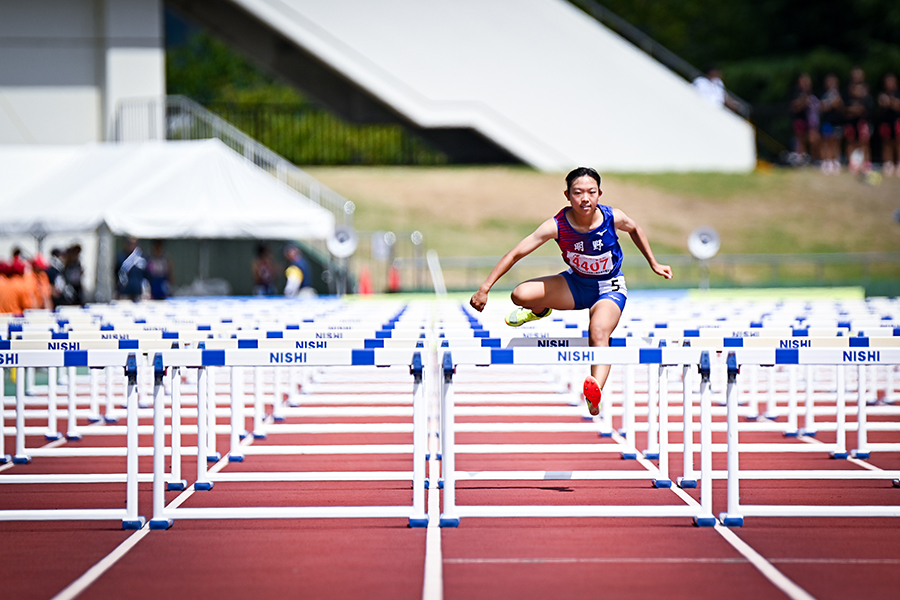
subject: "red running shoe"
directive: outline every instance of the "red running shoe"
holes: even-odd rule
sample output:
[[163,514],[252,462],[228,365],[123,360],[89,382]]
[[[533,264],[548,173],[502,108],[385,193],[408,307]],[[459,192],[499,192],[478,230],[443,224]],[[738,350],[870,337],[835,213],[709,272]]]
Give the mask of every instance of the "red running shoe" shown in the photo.
[[597,381],[593,376],[589,376],[584,380],[583,393],[588,406],[589,411],[592,416],[599,416],[601,400],[601,390]]

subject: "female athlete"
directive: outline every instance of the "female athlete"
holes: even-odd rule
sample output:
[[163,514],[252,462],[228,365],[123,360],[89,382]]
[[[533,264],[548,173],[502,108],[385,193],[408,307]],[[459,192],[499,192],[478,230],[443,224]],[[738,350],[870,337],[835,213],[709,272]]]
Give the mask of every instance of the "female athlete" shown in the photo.
[[[653,272],[667,279],[673,278],[671,268],[656,261],[644,232],[638,224],[619,209],[599,204],[601,178],[593,168],[579,167],[566,176],[567,188],[564,193],[571,206],[563,208],[554,217],[547,220],[502,257],[470,301],[473,308],[481,312],[487,303],[489,290],[517,262],[551,239],[556,241],[569,268],[560,274],[531,279],[518,285],[510,296],[518,307],[506,317],[506,323],[514,327],[548,316],[552,310],[590,310],[589,345],[596,347],[608,347],[610,335],[617,325],[626,302],[627,290],[621,270],[622,254],[616,230],[627,232],[646,259]],[[583,390],[591,415],[599,415],[602,389],[609,375],[610,365],[591,365],[591,375],[585,379]]]

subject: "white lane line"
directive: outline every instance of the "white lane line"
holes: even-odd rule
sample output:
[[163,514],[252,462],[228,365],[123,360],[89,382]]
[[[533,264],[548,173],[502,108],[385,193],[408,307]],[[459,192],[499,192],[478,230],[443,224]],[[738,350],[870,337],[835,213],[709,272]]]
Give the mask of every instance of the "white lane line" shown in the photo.
[[[761,574],[786,595],[793,600],[816,600],[812,595],[787,577],[755,550],[728,528],[718,523],[713,527],[717,532],[756,568]],[[691,496],[675,485],[669,488],[686,503],[696,507],[701,506]],[[650,471],[656,469],[655,465],[638,454],[637,459],[640,464]],[[614,431],[613,438],[621,437]]]
[[[50,600],[71,600],[75,598],[91,585],[123,557],[150,532],[149,524],[145,524],[142,528],[127,538],[109,554],[52,598]],[[169,508],[177,508],[194,493],[194,486],[192,485],[180,494],[166,507]],[[228,463],[229,454],[227,454],[208,470],[211,475],[224,468]],[[245,439],[241,441],[241,446],[249,446],[253,441],[253,437],[248,435]]]
[[[745,558],[733,558],[645,557],[612,557],[600,558],[580,557],[566,558],[557,557],[553,558],[448,558],[443,560],[444,564],[621,564],[746,564],[750,562]],[[768,560],[772,563],[808,565],[845,565],[849,566],[864,565],[886,565],[893,566],[900,565],[900,559],[895,559],[819,558],[776,558]]]
[[440,492],[437,486],[439,469],[439,463],[436,459],[436,452],[438,451],[437,436],[432,435],[430,445],[429,475],[430,485],[428,491],[428,514],[429,522],[426,534],[425,569],[422,600],[443,600],[442,555],[440,519]]

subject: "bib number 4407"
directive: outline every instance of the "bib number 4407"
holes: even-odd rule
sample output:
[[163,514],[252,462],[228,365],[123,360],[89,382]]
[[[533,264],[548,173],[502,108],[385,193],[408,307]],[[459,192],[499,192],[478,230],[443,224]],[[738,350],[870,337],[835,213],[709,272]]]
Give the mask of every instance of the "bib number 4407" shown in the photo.
[[611,272],[613,262],[611,252],[607,252],[600,255],[585,255],[572,252],[568,252],[567,257],[569,264],[576,270],[581,273],[588,275],[604,275]]

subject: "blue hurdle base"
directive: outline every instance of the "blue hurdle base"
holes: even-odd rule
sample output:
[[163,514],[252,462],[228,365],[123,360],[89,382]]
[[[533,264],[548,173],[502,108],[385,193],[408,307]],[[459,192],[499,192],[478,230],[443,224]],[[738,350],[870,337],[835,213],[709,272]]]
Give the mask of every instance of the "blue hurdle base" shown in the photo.
[[870,458],[870,453],[867,451],[852,450],[850,454],[853,458],[862,459],[866,459]]
[[166,487],[166,491],[184,491],[187,487],[187,481],[183,479],[179,481],[173,481],[167,482]]
[[138,530],[142,529],[146,522],[145,518],[141,516],[136,519],[132,520],[122,520],[122,530]]
[[692,489],[697,488],[697,479],[687,479],[679,476],[676,480],[678,486],[683,489]]
[[229,455],[228,460],[230,462],[243,462],[245,457],[243,456],[245,455]]
[[900,488],[900,479],[895,479],[891,481],[894,487]]
[[849,453],[845,452],[830,452],[829,454],[830,458],[837,459],[846,459],[849,457]]
[[791,432],[783,432],[783,436],[786,437],[799,437],[801,432],[797,431],[793,431]]
[[443,489],[444,487],[444,482],[443,478],[440,478],[438,481],[438,489]]
[[0,464],[5,464],[11,462],[12,458],[10,455],[0,455]]
[[657,452],[651,452],[648,450],[643,450],[642,454],[645,459],[652,460],[658,460],[659,458],[659,453]]
[[98,423],[103,420],[102,417],[98,416],[91,416],[89,417],[88,418],[88,422],[93,424],[94,423]]
[[221,458],[221,454],[217,452],[216,453],[207,455],[207,462],[217,462],[222,459]]
[[75,433],[71,433],[73,434],[66,433],[65,438],[69,441],[78,441],[82,440],[82,435]]
[[755,422],[759,420],[761,416],[757,415],[746,415],[744,418],[746,421]]
[[429,489],[430,487],[430,481],[427,477],[424,481],[424,487],[425,489]]
[[166,530],[170,528],[173,523],[173,519],[151,519],[149,522],[149,529],[154,530]]
[[743,517],[739,516],[731,516],[727,513],[720,513],[719,518],[723,525],[727,527],[742,527],[744,523]]
[[672,481],[669,479],[659,479],[653,481],[653,486],[656,488],[667,489],[672,487]]
[[105,416],[104,417],[104,421],[108,424],[117,423],[119,418],[107,415]]
[[286,417],[282,416],[274,416],[273,414],[273,418],[272,416],[274,422],[284,422],[286,419]]
[[458,517],[446,517],[442,516],[440,519],[439,524],[441,528],[448,527],[455,528],[459,526],[460,520]]
[[263,433],[252,432],[254,433],[252,435],[254,440],[262,440],[267,439],[267,434]]
[[13,465],[14,464],[20,465],[25,464],[29,464],[32,460],[30,456],[24,455],[17,455],[12,458]]
[[714,527],[719,522],[713,517],[693,517],[693,524],[698,527]]
[[621,458],[625,460],[636,460],[637,458],[637,453],[627,452],[624,452],[620,453]]
[[195,482],[194,487],[194,491],[210,491],[214,486],[214,482],[208,481],[210,482]]
[[608,438],[612,438],[613,432],[611,431],[601,431],[599,434],[600,437]]
[[44,438],[45,438],[46,441],[56,441],[62,439],[62,434],[58,433],[52,434],[45,434]]
[[427,516],[423,518],[409,518],[409,528],[426,528],[429,523],[429,519]]
[[816,437],[817,433],[817,431],[809,431],[801,429],[799,433],[800,436],[811,437]]

